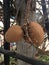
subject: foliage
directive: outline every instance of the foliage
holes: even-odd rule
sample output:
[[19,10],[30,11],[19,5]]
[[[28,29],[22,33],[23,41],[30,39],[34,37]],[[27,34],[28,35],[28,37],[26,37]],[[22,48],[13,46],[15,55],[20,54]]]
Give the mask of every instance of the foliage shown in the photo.
[[49,62],[49,56],[47,55],[39,55],[39,60]]
[[10,65],[17,65],[17,59],[10,57]]

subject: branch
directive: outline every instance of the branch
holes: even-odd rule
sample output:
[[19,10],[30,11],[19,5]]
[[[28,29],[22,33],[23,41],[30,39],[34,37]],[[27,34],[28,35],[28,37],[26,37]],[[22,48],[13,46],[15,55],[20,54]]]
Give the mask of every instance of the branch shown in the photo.
[[11,56],[11,57],[19,59],[30,64],[35,65],[49,65],[49,63],[42,61],[37,60],[37,59],[27,57],[23,55],[21,55],[13,51],[5,50],[1,48],[0,49],[0,53],[2,53],[6,55],[7,56]]
[[37,8],[35,9],[38,10],[42,16],[43,16],[42,12]]

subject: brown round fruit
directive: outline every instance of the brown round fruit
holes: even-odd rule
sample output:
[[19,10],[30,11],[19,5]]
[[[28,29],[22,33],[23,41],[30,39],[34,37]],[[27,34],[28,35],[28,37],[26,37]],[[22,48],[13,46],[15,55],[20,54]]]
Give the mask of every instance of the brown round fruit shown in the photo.
[[42,26],[36,22],[30,22],[29,25],[28,32],[30,37],[33,42],[33,44],[36,44],[34,45],[39,46],[44,40],[44,32]]
[[18,25],[15,25],[11,26],[8,30],[5,35],[5,38],[7,42],[16,42],[21,40],[23,36],[23,32],[20,26]]

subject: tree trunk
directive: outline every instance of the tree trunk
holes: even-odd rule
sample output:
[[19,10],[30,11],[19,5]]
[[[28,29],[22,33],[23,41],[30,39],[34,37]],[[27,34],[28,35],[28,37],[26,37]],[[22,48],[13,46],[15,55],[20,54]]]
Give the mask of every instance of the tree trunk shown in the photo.
[[[33,45],[32,46],[30,46],[31,45],[25,42],[24,40],[21,40],[22,41],[17,43],[17,51],[19,54],[22,54],[28,57],[31,57],[31,58],[34,57],[36,53],[36,50]],[[26,3],[25,3],[25,0],[24,1],[22,4],[21,8],[20,8],[20,15],[21,16],[19,21],[21,26],[24,23],[24,16],[25,16],[25,13],[24,12],[25,12]],[[32,0],[32,3],[33,5],[31,5],[32,7],[30,8],[32,10],[30,11],[29,21],[34,21],[34,18],[33,18],[33,11],[35,11],[35,6],[32,6],[35,5],[35,0]],[[21,60],[17,60],[18,65],[31,65],[25,62],[21,61]],[[33,3],[34,3],[34,4]],[[32,9],[31,8],[32,8]],[[30,46],[30,47],[29,46]]]

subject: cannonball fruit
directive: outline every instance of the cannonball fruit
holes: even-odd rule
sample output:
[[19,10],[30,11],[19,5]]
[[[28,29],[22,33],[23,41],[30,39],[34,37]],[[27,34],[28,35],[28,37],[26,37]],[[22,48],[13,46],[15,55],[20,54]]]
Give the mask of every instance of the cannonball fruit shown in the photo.
[[23,32],[20,26],[18,25],[15,25],[11,26],[8,30],[5,35],[5,40],[8,42],[15,42],[20,41],[23,37]]
[[34,45],[39,46],[44,40],[44,32],[42,27],[39,23],[35,22],[29,22],[29,24],[28,33],[30,37],[33,42],[33,44],[36,44]]

